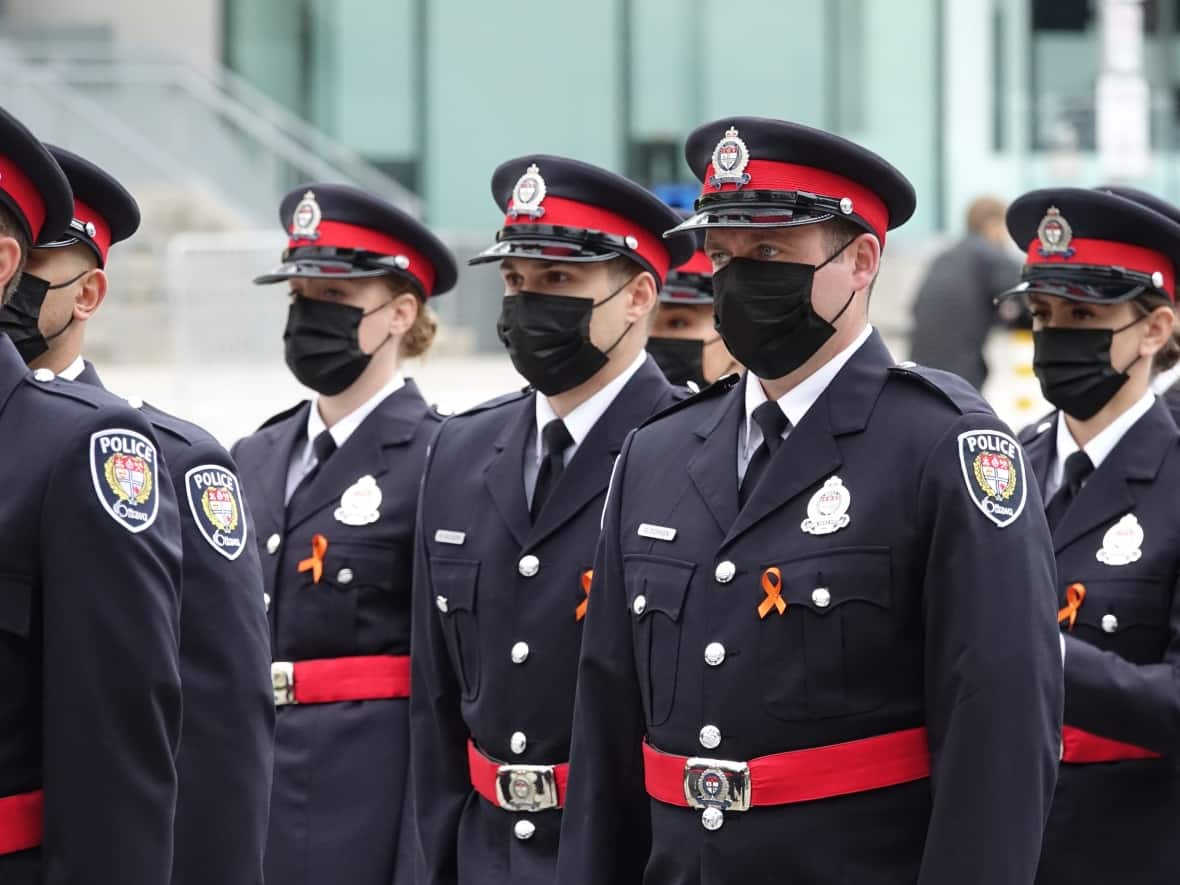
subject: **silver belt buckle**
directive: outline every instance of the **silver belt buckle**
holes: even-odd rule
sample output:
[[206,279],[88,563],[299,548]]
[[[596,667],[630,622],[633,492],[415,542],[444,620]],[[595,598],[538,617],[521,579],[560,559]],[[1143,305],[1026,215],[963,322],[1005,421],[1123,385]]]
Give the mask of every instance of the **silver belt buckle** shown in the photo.
[[684,781],[685,798],[690,807],[696,809],[717,809],[723,811],[745,812],[750,808],[750,781],[748,763],[704,758],[689,758],[685,764]]
[[524,765],[501,765],[498,770],[496,781],[496,794],[499,808],[515,812],[534,812],[558,808],[558,800],[556,778],[553,766]]
[[294,685],[295,679],[293,662],[273,662],[271,666],[272,684],[275,706],[293,705],[297,703],[294,691]]

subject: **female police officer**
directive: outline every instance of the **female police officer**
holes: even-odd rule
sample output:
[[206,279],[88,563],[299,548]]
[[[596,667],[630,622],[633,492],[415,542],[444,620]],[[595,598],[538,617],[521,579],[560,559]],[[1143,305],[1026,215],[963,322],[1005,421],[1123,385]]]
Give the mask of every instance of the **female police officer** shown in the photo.
[[411,564],[416,495],[428,444],[439,420],[400,369],[401,357],[421,355],[436,331],[425,301],[455,285],[456,269],[448,249],[416,220],[371,195],[338,185],[309,185],[287,194],[279,213],[291,237],[282,265],[256,283],[289,282],[292,300],[284,338],[287,364],[296,378],[319,395],[271,419],[234,448],[262,551],[275,663],[272,669],[277,706],[275,770],[265,878],[276,885],[348,882],[352,885],[387,885],[410,877],[402,810],[407,784]]
[[1037,881],[1045,885],[1120,882],[1135,885],[1175,882],[1180,866],[1180,777],[1174,761],[1180,744],[1180,685],[1176,677],[1180,651],[1180,614],[1175,593],[1180,563],[1180,433],[1167,409],[1150,391],[1151,374],[1174,364],[1180,355],[1175,331],[1176,255],[1180,255],[1180,224],[1112,193],[1056,188],[1025,194],[1009,208],[1008,231],[1028,253],[1019,292],[1026,293],[1034,319],[1034,367],[1044,394],[1058,410],[1023,433],[1028,461],[1042,488],[1057,561],[1060,620],[1064,634],[1065,710],[1061,768]]

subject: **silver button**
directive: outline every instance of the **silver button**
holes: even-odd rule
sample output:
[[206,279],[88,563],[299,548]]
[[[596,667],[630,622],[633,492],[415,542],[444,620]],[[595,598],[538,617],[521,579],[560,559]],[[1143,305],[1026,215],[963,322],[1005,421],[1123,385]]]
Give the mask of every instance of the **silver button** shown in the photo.
[[34,380],[44,383],[46,382],[53,381],[56,376],[54,372],[47,368],[38,368],[33,373]]
[[727,560],[718,564],[715,570],[715,578],[717,582],[722,584],[729,583],[734,577],[736,573],[736,567],[733,562]]
[[916,367],[917,363],[910,360],[899,362],[898,367],[904,369],[910,369]]
[[268,537],[266,543],[266,547],[269,554],[275,554],[279,549],[281,542],[281,538],[279,534],[275,533]]
[[125,400],[132,409],[142,409],[144,405],[144,402],[142,398],[137,396],[129,396]]
[[540,561],[538,557],[530,554],[523,557],[519,560],[518,566],[518,570],[521,575],[527,578],[533,577],[538,573],[540,565]]
[[271,598],[269,594],[264,592],[263,596],[265,608],[268,612],[271,602]]
[[1151,278],[1153,286],[1157,288],[1162,288],[1164,284],[1165,280],[1163,273],[1160,271],[1156,271],[1152,273]]
[[406,255],[399,254],[394,258],[395,265],[400,269],[405,270],[409,268],[410,264],[410,259]]
[[86,222],[84,230],[88,237],[93,239],[97,233],[97,229],[96,225],[92,222]]
[[702,812],[701,821],[702,825],[706,830],[715,831],[721,828],[724,822],[724,815],[721,809],[714,807],[708,807]]
[[1117,616],[1112,613],[1106,613],[1101,620],[1101,626],[1104,632],[1111,634],[1118,630],[1119,624]]
[[714,667],[718,666],[725,660],[726,652],[724,645],[718,642],[712,642],[707,645],[704,652],[704,659],[707,665]]
[[848,215],[853,212],[854,204],[852,199],[848,197],[843,197],[840,201],[840,209],[843,214]]
[[633,610],[636,615],[640,615],[646,610],[646,599],[644,595],[638,595],[633,602]]
[[528,840],[534,835],[536,827],[532,821],[523,819],[517,821],[514,825],[514,834],[516,838],[522,841]]
[[638,240],[635,236],[631,235],[627,235],[624,240],[625,244],[628,248],[633,250],[637,248],[639,244]]
[[1045,421],[1037,426],[1036,431],[1037,434],[1043,433],[1047,431],[1053,427],[1052,421]]
[[448,610],[448,598],[439,594],[436,598],[436,606],[439,611],[446,614]]
[[527,739],[525,733],[518,731],[513,733],[510,739],[510,748],[513,753],[517,755],[523,754],[527,746]]
[[340,584],[348,584],[352,582],[354,578],[354,574],[352,570],[348,568],[341,568],[337,574],[337,582]]
[[715,749],[720,745],[722,738],[721,732],[717,726],[713,725],[706,725],[699,731],[699,742],[705,748],[710,750]]
[[814,604],[820,608],[825,608],[829,606],[831,602],[831,594],[828,588],[821,587],[813,590],[811,597]]
[[529,656],[530,652],[529,645],[525,642],[521,641],[514,644],[511,649],[511,659],[514,664],[523,664]]

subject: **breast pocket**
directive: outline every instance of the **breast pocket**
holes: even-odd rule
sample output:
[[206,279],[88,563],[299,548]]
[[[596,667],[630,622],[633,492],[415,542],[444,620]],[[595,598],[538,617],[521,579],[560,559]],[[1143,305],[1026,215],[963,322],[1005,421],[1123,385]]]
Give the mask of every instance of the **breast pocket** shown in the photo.
[[649,726],[657,726],[668,720],[674,700],[678,670],[682,608],[695,568],[694,563],[646,555],[635,554],[623,557],[626,595],[632,616],[637,673]]
[[1115,653],[1136,664],[1156,663],[1162,660],[1170,639],[1171,582],[1148,577],[1116,579],[1102,579],[1078,582],[1086,587],[1086,595],[1077,613],[1077,620],[1073,631],[1078,638]]
[[759,681],[766,708],[771,715],[786,720],[826,718],[868,712],[886,702],[893,625],[891,616],[892,578],[890,550],[876,547],[839,549],[791,561],[766,564],[780,569],[784,611],[771,608],[759,624]]
[[479,638],[476,617],[476,593],[480,563],[475,561],[431,557],[430,564],[436,609],[441,619],[442,629],[453,668],[460,682],[463,701],[472,701],[478,695],[480,684],[480,659]]

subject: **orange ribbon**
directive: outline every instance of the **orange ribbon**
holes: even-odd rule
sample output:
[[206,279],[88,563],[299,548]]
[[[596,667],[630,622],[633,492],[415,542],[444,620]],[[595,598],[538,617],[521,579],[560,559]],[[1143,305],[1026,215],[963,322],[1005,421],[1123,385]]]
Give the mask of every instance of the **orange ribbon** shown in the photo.
[[1072,631],[1078,616],[1078,612],[1084,601],[1086,594],[1086,587],[1079,582],[1069,585],[1066,591],[1066,605],[1059,610],[1058,619],[1059,624],[1068,620],[1068,630]]
[[582,573],[581,580],[581,584],[585,597],[577,607],[575,613],[575,619],[579,622],[584,619],[587,611],[590,591],[593,575],[593,570],[587,570]]
[[313,583],[319,584],[323,573],[324,559],[328,546],[328,541],[324,535],[316,533],[312,539],[312,556],[301,561],[298,565],[298,572],[302,573],[311,570],[313,578]]
[[766,594],[766,598],[761,603],[758,608],[759,617],[764,620],[770,612],[772,608],[776,609],[780,615],[786,614],[787,603],[782,597],[782,580],[781,573],[778,567],[770,567],[765,570],[762,576],[761,585]]

